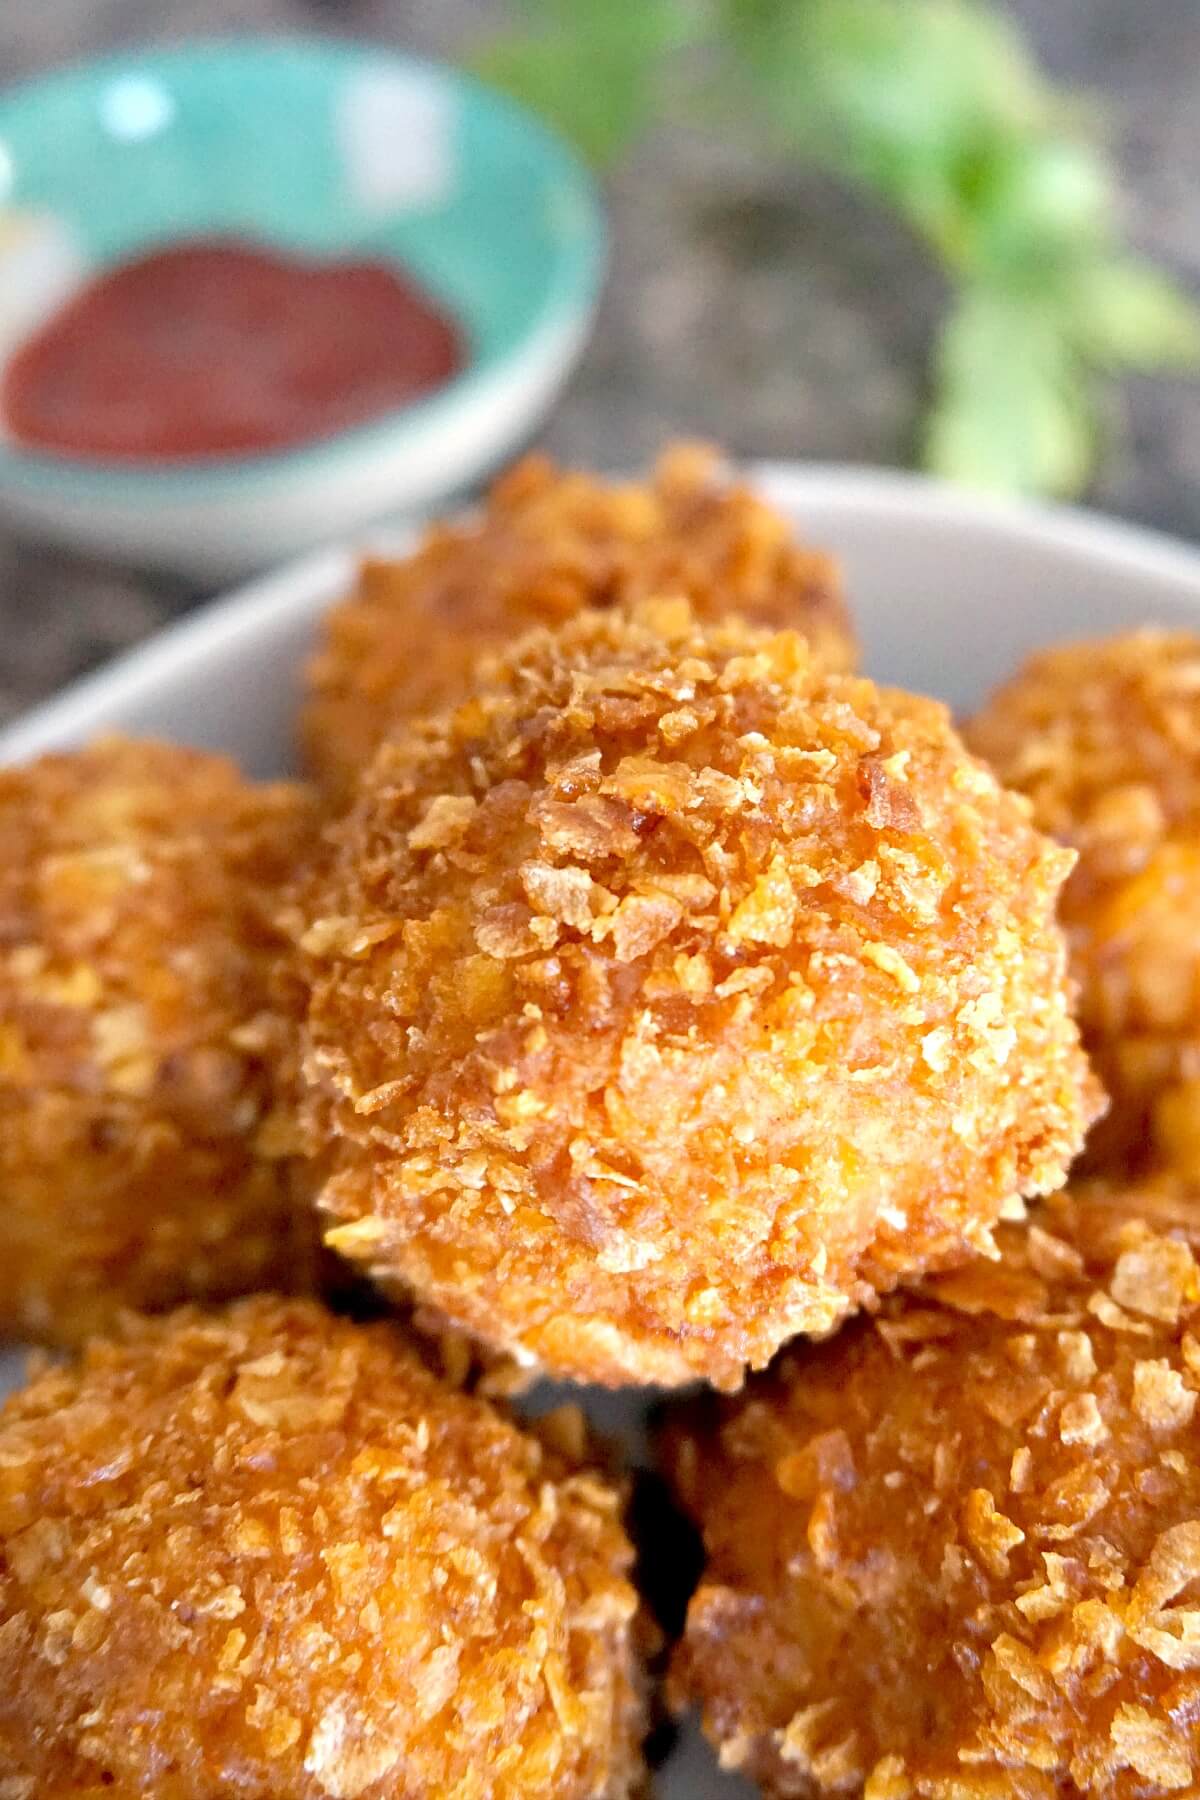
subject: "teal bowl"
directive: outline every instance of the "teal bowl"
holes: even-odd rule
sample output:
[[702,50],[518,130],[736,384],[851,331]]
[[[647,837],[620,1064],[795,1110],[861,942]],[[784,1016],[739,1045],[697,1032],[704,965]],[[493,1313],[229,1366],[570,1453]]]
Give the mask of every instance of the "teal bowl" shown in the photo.
[[524,110],[454,69],[374,47],[337,41],[255,39],[132,52],[57,73],[0,95],[0,368],[25,337],[90,274],[145,249],[182,238],[233,234],[316,256],[363,256],[397,262],[458,320],[470,349],[464,370],[436,393],[366,424],[290,451],[153,466],[26,451],[0,430],[0,516],[17,529],[95,552],[204,579],[250,570],[383,517],[414,513],[461,491],[524,439],[554,399],[587,338],[606,260],[604,224],[594,185],[570,149]]

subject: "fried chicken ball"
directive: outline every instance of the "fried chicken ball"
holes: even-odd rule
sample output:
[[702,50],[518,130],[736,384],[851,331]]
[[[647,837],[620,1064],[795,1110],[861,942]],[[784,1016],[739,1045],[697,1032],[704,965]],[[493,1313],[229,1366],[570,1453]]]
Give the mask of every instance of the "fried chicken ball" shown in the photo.
[[115,1341],[93,1340],[79,1369],[53,1369],[8,1402],[0,1421],[0,1784],[6,1800],[54,1794],[178,1800],[384,1800],[615,1800],[636,1790],[641,1714],[632,1642],[635,1602],[617,1492],[591,1473],[571,1470],[483,1402],[443,1387],[420,1365],[392,1325],[351,1326],[309,1301],[256,1297],[213,1317],[188,1308],[163,1320],[130,1322]]
[[964,752],[941,706],[829,672],[800,635],[698,623],[683,600],[587,616],[530,637],[490,669],[491,686],[459,709],[399,731],[380,751],[304,910],[310,1010],[306,1066],[314,1137],[335,1144],[335,1171],[323,1194],[331,1245],[388,1284],[411,1288],[455,1326],[557,1374],[611,1384],[707,1379],[731,1387],[796,1332],[822,1332],[897,1278],[964,1257],[1017,1197],[1059,1184],[1096,1101],[1068,1011],[1054,902],[1070,858],[1030,829],[1023,806]]
[[467,692],[473,661],[482,648],[498,649],[535,624],[554,624],[584,609],[666,593],[683,593],[706,618],[736,611],[776,628],[804,630],[835,666],[851,666],[856,652],[836,566],[827,556],[796,542],[790,523],[746,487],[728,482],[714,452],[680,444],[664,453],[649,484],[603,482],[583,473],[562,471],[541,455],[528,457],[496,483],[481,515],[467,523],[435,524],[415,554],[401,561],[367,561],[355,593],[327,616],[322,644],[308,671],[309,698],[301,724],[307,759],[325,788],[346,800],[359,774],[394,720],[455,702]]
[[969,741],[1007,783],[1030,795],[1036,825],[1079,851],[1079,862],[1064,891],[1062,915],[1070,941],[1085,1039],[1114,1104],[1088,1149],[1096,1164],[1138,1173],[1154,1166],[1174,1166],[1191,1181],[1200,1182],[1200,636],[1145,630],[1124,636],[1063,647],[1035,656],[968,727]]
[[887,1301],[877,1319],[855,1323],[828,1347],[789,1351],[739,1398],[674,1421],[665,1448],[680,1496],[701,1527],[709,1557],[671,1673],[674,1703],[697,1701],[722,1762],[792,1800],[851,1794],[874,1800],[1140,1800],[1200,1790],[1200,1276],[1187,1235],[1198,1219],[1194,1196],[1158,1195],[1149,1225],[1139,1195],[1111,1194],[1096,1204],[1083,1194],[1051,1201],[1031,1230],[1001,1229],[1001,1256]]
[[69,1344],[110,1323],[121,1305],[161,1310],[185,1298],[226,1296],[270,1284],[304,1287],[310,1281],[317,1241],[308,1204],[297,1204],[295,1117],[278,1095],[286,1026],[272,991],[272,970],[284,941],[271,922],[280,891],[317,832],[314,804],[294,784],[250,785],[223,759],[161,744],[114,739],[0,772],[0,1334]]

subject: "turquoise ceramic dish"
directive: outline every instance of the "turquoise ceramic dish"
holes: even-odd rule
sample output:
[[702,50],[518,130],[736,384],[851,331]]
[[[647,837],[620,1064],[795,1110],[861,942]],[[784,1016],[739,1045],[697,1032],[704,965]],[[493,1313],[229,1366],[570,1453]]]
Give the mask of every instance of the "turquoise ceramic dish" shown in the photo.
[[189,235],[236,234],[318,255],[365,255],[394,260],[417,277],[462,323],[472,351],[467,370],[435,395],[349,432],[291,452],[153,468],[26,452],[0,437],[0,511],[16,524],[98,550],[205,574],[253,566],[392,512],[428,506],[467,484],[526,434],[564,380],[591,323],[604,262],[604,225],[592,182],[568,148],[519,107],[450,68],[368,46],[333,41],[253,39],[129,53],[54,75],[0,96],[0,360],[87,273],[152,245]]

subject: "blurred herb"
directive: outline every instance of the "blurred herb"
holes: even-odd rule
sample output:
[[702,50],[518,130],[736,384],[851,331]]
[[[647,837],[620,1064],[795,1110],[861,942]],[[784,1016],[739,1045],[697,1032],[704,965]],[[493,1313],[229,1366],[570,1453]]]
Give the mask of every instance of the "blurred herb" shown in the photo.
[[529,30],[491,41],[475,59],[481,75],[523,100],[573,140],[590,159],[602,165],[621,153],[657,116],[662,101],[661,84],[670,58],[690,37],[694,16],[672,0],[524,0],[523,10],[529,20]]
[[933,398],[922,445],[926,465],[954,479],[1005,491],[1074,495],[1086,485],[1098,454],[1099,385],[1105,373],[1195,366],[1200,360],[1200,313],[1165,277],[1124,250],[1117,222],[1117,184],[1110,165],[1066,99],[1048,84],[1011,21],[984,0],[605,0],[523,0],[524,28],[492,42],[479,60],[482,72],[547,116],[601,164],[625,152],[647,128],[716,85],[726,107],[808,160],[878,195],[926,242],[949,276],[953,298],[934,361]]

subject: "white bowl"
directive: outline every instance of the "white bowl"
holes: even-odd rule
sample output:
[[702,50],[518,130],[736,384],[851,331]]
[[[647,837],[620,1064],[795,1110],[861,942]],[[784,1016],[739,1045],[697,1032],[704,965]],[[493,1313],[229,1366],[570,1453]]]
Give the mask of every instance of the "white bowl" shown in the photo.
[[[972,707],[1028,653],[1052,642],[1157,622],[1200,629],[1200,553],[1165,538],[1080,512],[983,502],[918,478],[847,469],[770,464],[752,471],[760,490],[795,521],[798,530],[842,556],[869,673],[886,681],[938,694],[960,710]],[[321,612],[346,589],[356,560],[350,552],[333,552],[294,565],[208,608],[72,688],[0,734],[0,763],[76,744],[105,729],[158,734],[234,754],[253,773],[267,775],[292,768],[292,725],[302,664]],[[656,1783],[661,1800],[734,1800],[755,1790],[719,1772],[697,1732],[688,1730]],[[638,1396],[596,1395],[594,1409],[602,1426],[624,1435],[637,1455],[646,1405]],[[399,549],[412,535],[370,546]],[[17,1378],[17,1358],[8,1359],[8,1378]]]

